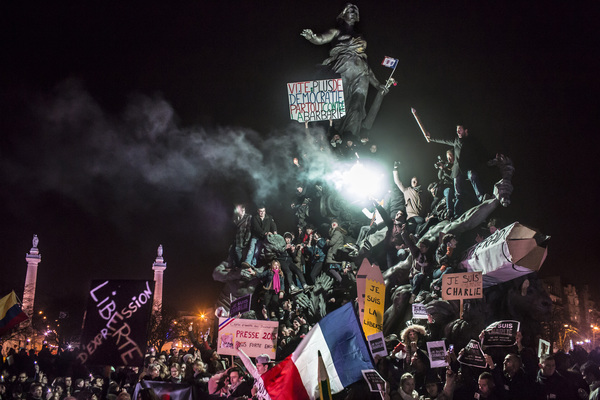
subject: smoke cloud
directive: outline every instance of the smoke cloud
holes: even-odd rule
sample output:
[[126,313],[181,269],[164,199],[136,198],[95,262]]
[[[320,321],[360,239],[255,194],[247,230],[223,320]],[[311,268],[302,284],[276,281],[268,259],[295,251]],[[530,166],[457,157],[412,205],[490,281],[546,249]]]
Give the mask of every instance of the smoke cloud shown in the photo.
[[[334,168],[328,146],[313,138],[324,138],[325,132],[319,128],[311,128],[310,139],[302,124],[292,124],[280,131],[261,133],[241,127],[187,128],[178,126],[176,114],[170,104],[159,96],[132,95],[123,111],[115,115],[105,111],[77,79],[61,83],[53,96],[40,97],[31,104],[33,126],[36,131],[34,148],[21,148],[16,152],[22,155],[29,151],[36,157],[33,162],[25,161],[25,157],[9,157],[2,160],[5,171],[12,171],[5,178],[14,181],[30,181],[30,191],[53,191],[73,200],[81,207],[94,214],[118,204],[113,217],[120,220],[130,209],[147,210],[155,206],[157,201],[167,207],[174,194],[197,195],[207,202],[218,202],[220,198],[229,196],[238,201],[270,204],[285,189],[291,196],[298,180],[304,178],[313,179],[331,175]],[[293,157],[300,157],[302,169],[293,164]]]

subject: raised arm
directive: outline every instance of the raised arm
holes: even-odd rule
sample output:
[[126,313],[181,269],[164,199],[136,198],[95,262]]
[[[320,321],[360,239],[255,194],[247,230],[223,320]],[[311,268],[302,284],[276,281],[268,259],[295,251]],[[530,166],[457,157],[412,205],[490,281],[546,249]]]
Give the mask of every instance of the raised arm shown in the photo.
[[324,44],[329,43],[339,35],[339,30],[332,28],[322,34],[316,34],[310,29],[305,29],[301,32],[301,36],[305,37],[307,40],[313,44],[320,45]]
[[393,178],[396,185],[403,193],[405,192],[407,188],[404,186],[399,177],[398,171],[396,163],[395,162],[393,173]]

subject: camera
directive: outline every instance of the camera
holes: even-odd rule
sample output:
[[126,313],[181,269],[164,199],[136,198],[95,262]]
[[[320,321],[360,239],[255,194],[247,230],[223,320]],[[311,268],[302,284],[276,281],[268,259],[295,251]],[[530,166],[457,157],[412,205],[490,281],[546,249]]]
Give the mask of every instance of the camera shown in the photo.
[[438,154],[436,163],[434,165],[435,168],[440,168],[445,167],[446,163],[445,163],[440,155],[439,156]]

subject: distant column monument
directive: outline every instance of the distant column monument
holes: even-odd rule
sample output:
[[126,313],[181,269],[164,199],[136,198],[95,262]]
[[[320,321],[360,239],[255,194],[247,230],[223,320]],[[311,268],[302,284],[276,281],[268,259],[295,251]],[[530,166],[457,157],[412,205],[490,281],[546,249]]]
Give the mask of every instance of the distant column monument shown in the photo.
[[23,297],[23,306],[22,308],[29,318],[27,323],[31,325],[31,319],[33,315],[37,276],[38,265],[41,261],[41,255],[38,248],[39,240],[37,235],[33,235],[32,245],[33,245],[28,254],[26,254],[27,268]]
[[166,262],[164,262],[163,253],[163,247],[161,243],[157,250],[157,256],[153,264],[155,287],[153,305],[153,312],[157,314],[161,312],[163,292],[163,274],[166,267]]

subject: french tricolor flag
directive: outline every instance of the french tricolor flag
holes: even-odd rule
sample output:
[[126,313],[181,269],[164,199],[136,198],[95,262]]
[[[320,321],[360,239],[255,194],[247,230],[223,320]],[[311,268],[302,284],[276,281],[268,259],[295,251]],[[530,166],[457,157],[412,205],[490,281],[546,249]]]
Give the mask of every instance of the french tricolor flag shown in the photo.
[[391,57],[385,56],[384,61],[383,59],[382,65],[391,68],[396,68],[396,67],[398,63],[398,59],[393,58]]
[[373,369],[373,364],[371,356],[365,342],[364,337],[351,303],[348,303],[327,315],[311,329],[292,354],[261,376],[272,400],[313,400],[318,397],[319,390],[318,363],[318,352],[320,352],[328,374],[332,393],[338,393],[345,387],[363,378],[361,370]]

